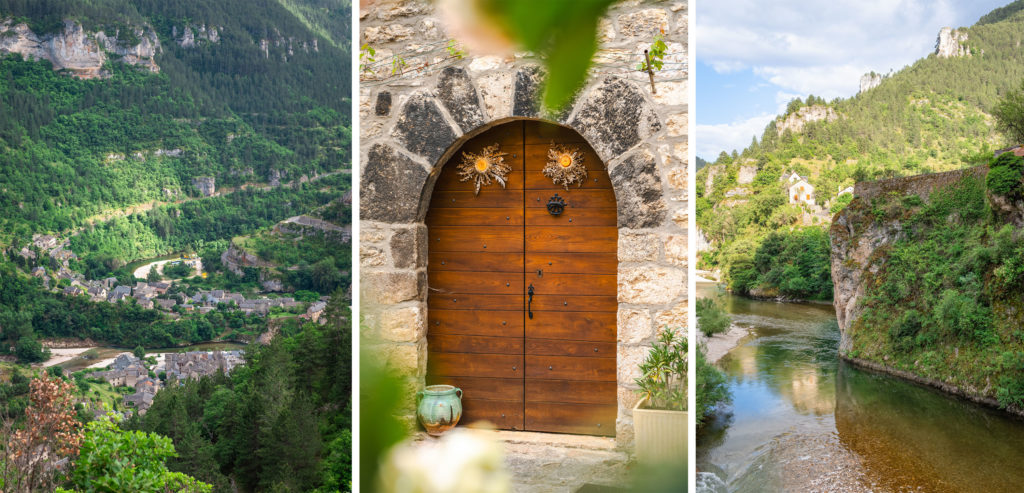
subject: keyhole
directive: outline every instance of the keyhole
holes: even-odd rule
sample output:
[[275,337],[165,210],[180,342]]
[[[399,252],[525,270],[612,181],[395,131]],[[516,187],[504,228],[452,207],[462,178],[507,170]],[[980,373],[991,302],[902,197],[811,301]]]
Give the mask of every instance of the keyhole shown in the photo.
[[507,325],[507,321],[503,321],[502,323],[503,327],[505,325]]
[[507,287],[510,286],[510,283],[507,282],[506,285]]
[[564,301],[563,304],[565,306],[567,306],[567,301]]

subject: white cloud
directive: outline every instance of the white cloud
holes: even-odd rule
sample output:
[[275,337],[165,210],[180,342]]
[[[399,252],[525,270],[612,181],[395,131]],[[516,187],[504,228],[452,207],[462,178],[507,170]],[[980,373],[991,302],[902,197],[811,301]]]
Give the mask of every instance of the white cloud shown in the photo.
[[754,117],[731,123],[708,125],[698,124],[696,130],[698,138],[696,148],[696,154],[709,161],[713,161],[723,149],[730,153],[733,149],[741,150],[750,144],[752,136],[761,136],[765,127],[776,115],[763,114]]
[[[898,69],[916,59],[927,55],[933,48],[939,28],[951,23],[965,7],[950,0],[838,0],[827,2],[800,0],[779,0],[769,3],[758,0],[728,0],[700,3],[695,14],[697,53],[702,61],[722,73],[750,67],[785,91],[821,95],[827,98],[852,95],[857,91],[859,76],[872,70],[883,73],[892,68]],[[981,0],[997,6],[1006,0]]]

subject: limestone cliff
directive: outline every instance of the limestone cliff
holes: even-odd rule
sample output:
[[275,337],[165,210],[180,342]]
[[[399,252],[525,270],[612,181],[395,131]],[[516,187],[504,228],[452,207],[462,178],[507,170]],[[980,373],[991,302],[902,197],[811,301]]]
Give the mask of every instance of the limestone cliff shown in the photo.
[[872,72],[863,75],[860,80],[859,87],[859,93],[863,93],[880,85],[883,79],[882,75]]
[[[99,78],[108,76],[102,69],[108,59],[142,67],[152,72],[159,72],[159,67],[153,58],[162,50],[159,40],[151,26],[136,27],[131,35],[123,35],[119,32],[109,33],[102,31],[92,33],[86,32],[82,25],[74,21],[65,21],[63,30],[54,34],[37,35],[24,23],[15,24],[11,19],[0,22],[0,54],[20,53],[23,57],[50,61],[55,70],[67,70],[74,76],[80,78]],[[127,44],[123,38],[133,38],[139,41],[133,45]]]
[[838,115],[834,109],[830,107],[821,105],[812,105],[803,107],[785,117],[776,120],[776,130],[778,135],[782,136],[787,129],[796,134],[801,132],[808,123],[825,120],[830,122],[837,119]]
[[1024,322],[1024,275],[1019,267],[1024,260],[1024,201],[995,194],[988,165],[954,171],[856,184],[852,203],[834,217],[831,228],[831,267],[835,307],[840,333],[840,356],[854,363],[930,386],[982,403],[1024,415],[1024,342],[1018,329]]
[[963,44],[969,39],[967,32],[957,29],[955,30],[949,27],[943,27],[939,32],[936,43],[935,54],[941,58],[948,58],[970,56],[971,52],[969,48]]
[[987,166],[969,169],[876,181],[856,183],[854,190],[854,202],[834,216],[830,232],[832,245],[831,268],[834,287],[834,303],[841,333],[840,352],[845,353],[851,350],[850,332],[860,314],[861,306],[859,302],[865,293],[866,273],[878,273],[886,258],[878,253],[884,252],[889,245],[902,238],[904,234],[903,215],[887,215],[881,218],[867,210],[873,199],[894,196],[916,195],[925,201],[936,190],[957,182],[966,176],[984,176],[987,171]]

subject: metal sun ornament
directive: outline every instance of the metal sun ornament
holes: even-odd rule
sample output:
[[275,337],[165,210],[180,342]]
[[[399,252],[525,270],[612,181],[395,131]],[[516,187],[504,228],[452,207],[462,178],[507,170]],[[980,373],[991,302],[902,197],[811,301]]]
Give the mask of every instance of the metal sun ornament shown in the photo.
[[504,163],[504,157],[508,154],[500,151],[500,145],[496,143],[483,149],[478,153],[463,152],[463,161],[457,166],[461,182],[475,180],[475,194],[478,195],[482,185],[489,185],[493,179],[499,183],[505,189],[507,176],[512,167]]
[[587,170],[584,164],[584,156],[578,147],[551,143],[548,153],[548,161],[543,170],[543,174],[551,179],[555,185],[562,185],[567,191],[572,183],[577,183],[581,187],[587,176]]

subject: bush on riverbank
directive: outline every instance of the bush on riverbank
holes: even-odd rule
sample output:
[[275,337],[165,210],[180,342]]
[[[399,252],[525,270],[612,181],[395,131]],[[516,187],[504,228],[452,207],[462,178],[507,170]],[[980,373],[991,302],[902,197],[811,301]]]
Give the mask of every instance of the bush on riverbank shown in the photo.
[[718,301],[713,298],[702,298],[697,300],[696,305],[696,312],[698,328],[705,336],[710,337],[716,334],[722,333],[727,331],[731,325],[731,319]]
[[727,384],[726,377],[722,371],[707,361],[704,346],[699,346],[696,352],[697,357],[696,376],[697,383],[696,388],[696,417],[697,427],[701,426],[705,418],[712,414],[719,405],[731,402],[731,396]]

